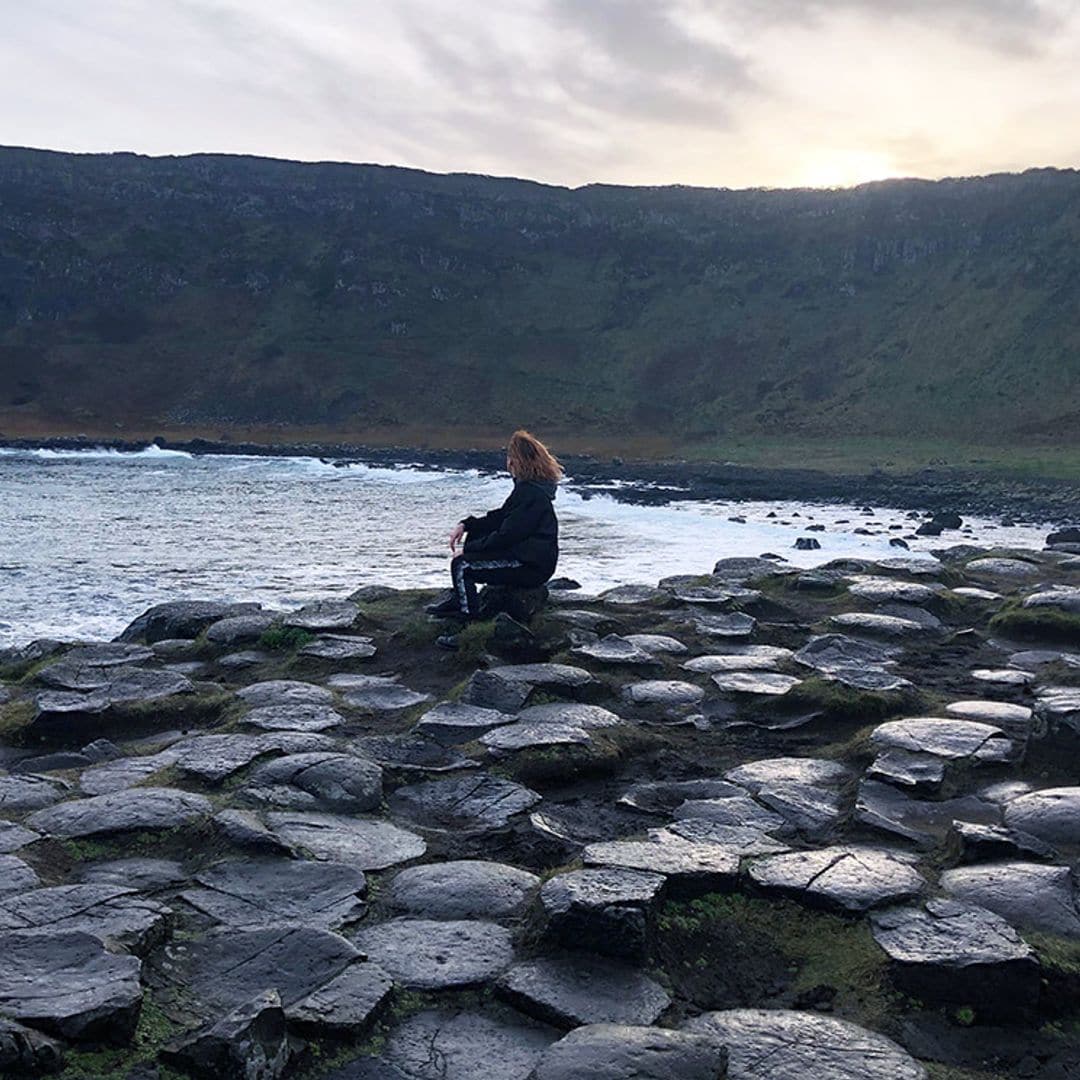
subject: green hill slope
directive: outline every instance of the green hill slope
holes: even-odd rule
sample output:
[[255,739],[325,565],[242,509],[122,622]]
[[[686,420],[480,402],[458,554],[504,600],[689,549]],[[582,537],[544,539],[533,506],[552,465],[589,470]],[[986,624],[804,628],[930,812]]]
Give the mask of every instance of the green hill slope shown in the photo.
[[942,182],[896,181],[837,192],[590,187],[571,191],[522,181],[358,165],[308,164],[228,156],[153,158],[0,149],[0,430],[91,426],[280,425],[354,433],[395,426],[497,430],[523,423],[554,431],[706,441],[724,437],[906,437],[977,442],[1028,440],[1080,444],[1080,172],[1051,170]]

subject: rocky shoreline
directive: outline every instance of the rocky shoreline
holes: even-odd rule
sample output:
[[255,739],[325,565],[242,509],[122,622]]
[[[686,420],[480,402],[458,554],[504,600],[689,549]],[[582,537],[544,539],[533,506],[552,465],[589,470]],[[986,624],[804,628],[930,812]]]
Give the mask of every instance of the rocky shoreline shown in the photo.
[[502,612],[461,632],[456,653],[435,647],[447,625],[423,614],[434,594],[371,586],[288,613],[212,600],[165,603],[139,616],[115,642],[38,642],[0,656],[0,1072],[75,1078],[296,1077],[314,1080],[718,1080],[972,1080],[1064,1080],[1080,1071],[1080,557],[1068,550],[988,552],[959,547],[930,560],[834,561],[806,571],[770,559],[721,559],[712,571],[587,595],[564,580],[543,595],[488,597]]
[[[1055,524],[1080,520],[1080,486],[1065,480],[1023,478],[949,467],[926,468],[915,473],[872,472],[857,474],[834,474],[811,469],[773,469],[685,460],[627,460],[563,454],[563,461],[576,486],[587,491],[599,487],[617,500],[659,504],[679,500],[799,500],[809,502],[871,504],[932,513],[946,511]],[[158,438],[155,446],[196,454],[314,457],[343,465],[353,462],[391,467],[406,464],[443,469],[474,469],[496,472],[503,468],[503,454],[498,450],[436,449],[332,443],[270,444],[217,442],[199,438],[181,441]],[[15,449],[81,450],[99,448],[131,453],[146,449],[146,441],[73,437],[4,440],[0,446]]]

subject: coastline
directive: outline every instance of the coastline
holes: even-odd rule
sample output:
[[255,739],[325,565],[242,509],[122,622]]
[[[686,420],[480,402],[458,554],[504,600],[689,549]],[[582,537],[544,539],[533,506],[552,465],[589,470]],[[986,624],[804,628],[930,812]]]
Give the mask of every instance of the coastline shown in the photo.
[[[766,467],[682,459],[602,458],[591,454],[567,453],[560,456],[577,489],[601,491],[620,501],[657,504],[683,500],[734,501],[800,500],[806,502],[887,506],[930,513],[945,511],[1059,524],[1080,522],[1080,486],[1065,479],[1024,477],[950,466],[927,467],[913,472],[869,471],[846,473],[803,468]],[[135,453],[151,445],[192,454],[279,457],[314,457],[333,462],[390,466],[408,464],[445,469],[474,469],[497,472],[503,467],[500,448],[445,448],[336,442],[263,443],[204,439],[125,439],[82,436],[47,436],[30,438],[0,438],[0,449],[73,451],[101,449]]]

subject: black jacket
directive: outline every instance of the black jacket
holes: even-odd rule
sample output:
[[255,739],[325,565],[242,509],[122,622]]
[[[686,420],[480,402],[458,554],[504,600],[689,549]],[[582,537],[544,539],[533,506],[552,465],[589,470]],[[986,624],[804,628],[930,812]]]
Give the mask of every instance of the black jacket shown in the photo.
[[513,490],[502,506],[480,517],[468,516],[463,522],[468,534],[464,550],[466,555],[493,558],[506,557],[515,558],[549,577],[554,573],[558,557],[558,524],[553,505],[557,486],[550,482],[526,480],[515,482]]

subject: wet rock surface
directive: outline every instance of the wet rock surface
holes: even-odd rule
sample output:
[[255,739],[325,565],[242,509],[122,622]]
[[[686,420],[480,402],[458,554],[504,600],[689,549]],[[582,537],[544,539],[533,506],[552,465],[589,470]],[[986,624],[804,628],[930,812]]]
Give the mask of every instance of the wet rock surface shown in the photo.
[[[41,643],[13,657],[0,699],[0,1070],[51,1067],[65,1054],[80,1077],[110,1041],[108,1076],[156,1080],[155,1069],[345,1080],[444,1080],[721,1075],[726,1047],[729,1075],[776,1080],[889,1080],[941,1075],[1062,1080],[1074,1063],[1066,1033],[1080,1018],[1074,954],[1080,934],[1077,874],[1080,857],[1080,639],[1070,638],[1076,575],[1061,554],[952,550],[941,559],[840,560],[806,571],[772,560],[720,560],[717,571],[593,597],[561,589],[512,641],[504,618],[470,627],[458,654],[434,647],[445,625],[422,615],[430,594],[372,589],[289,616],[216,602],[163,607],[116,643]],[[299,618],[293,645],[251,648],[257,629],[283,625]]]

